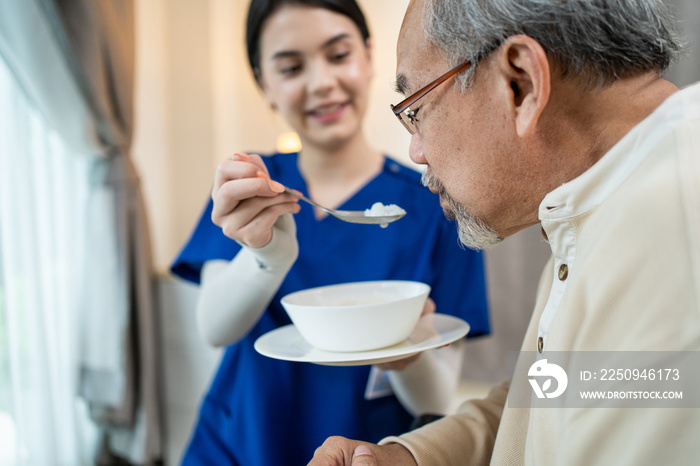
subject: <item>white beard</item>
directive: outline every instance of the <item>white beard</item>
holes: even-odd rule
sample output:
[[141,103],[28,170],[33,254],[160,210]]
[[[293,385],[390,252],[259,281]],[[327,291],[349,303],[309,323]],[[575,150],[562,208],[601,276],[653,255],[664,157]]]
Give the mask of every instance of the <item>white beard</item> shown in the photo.
[[477,250],[489,248],[499,243],[503,240],[494,229],[477,217],[467,212],[466,207],[458,202],[447,193],[444,187],[437,177],[424,172],[421,180],[423,185],[439,193],[442,198],[449,206],[449,209],[442,208],[447,218],[456,219],[459,239],[462,244],[468,248]]

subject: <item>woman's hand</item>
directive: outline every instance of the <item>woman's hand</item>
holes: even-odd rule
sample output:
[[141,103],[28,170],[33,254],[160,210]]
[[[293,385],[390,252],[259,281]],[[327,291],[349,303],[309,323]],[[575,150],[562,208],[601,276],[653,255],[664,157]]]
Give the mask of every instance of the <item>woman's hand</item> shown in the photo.
[[229,159],[218,165],[212,194],[213,203],[212,218],[213,223],[220,227],[225,235],[252,248],[260,248],[268,244],[272,237],[273,226],[279,217],[285,214],[299,212],[298,198],[284,192],[284,185],[270,179],[264,163],[259,155],[236,153]]
[[[389,362],[375,365],[380,369],[385,371],[400,370],[404,369],[414,362],[420,357],[421,353],[417,353],[409,357]],[[429,296],[426,300],[424,307],[422,311],[421,316],[432,313],[435,313],[436,309],[435,303]]]

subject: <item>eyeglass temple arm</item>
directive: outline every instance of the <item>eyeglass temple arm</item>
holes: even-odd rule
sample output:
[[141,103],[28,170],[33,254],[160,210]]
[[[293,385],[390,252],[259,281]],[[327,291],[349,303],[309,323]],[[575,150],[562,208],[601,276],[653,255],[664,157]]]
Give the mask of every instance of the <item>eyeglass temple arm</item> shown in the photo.
[[416,93],[410,96],[395,106],[391,106],[395,116],[406,110],[410,106],[436,87],[454,75],[470,67],[471,65],[471,61],[466,61],[439,77]]

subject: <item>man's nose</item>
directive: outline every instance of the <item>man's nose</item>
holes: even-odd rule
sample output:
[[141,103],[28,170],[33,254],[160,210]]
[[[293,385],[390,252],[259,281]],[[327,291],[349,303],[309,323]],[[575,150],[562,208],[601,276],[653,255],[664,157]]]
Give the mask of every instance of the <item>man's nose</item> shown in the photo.
[[411,136],[411,141],[409,147],[409,155],[412,161],[418,164],[428,164],[423,152],[422,143],[422,137],[417,133]]

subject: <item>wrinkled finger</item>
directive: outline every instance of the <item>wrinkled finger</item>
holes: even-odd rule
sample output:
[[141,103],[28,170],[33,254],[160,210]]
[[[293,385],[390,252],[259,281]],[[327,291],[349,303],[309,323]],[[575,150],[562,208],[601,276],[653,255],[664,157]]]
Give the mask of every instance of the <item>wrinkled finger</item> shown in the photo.
[[334,436],[329,438],[318,448],[317,448],[312,459],[307,466],[351,466],[353,454],[359,442],[341,437]]
[[376,466],[377,462],[376,458],[369,447],[365,445],[360,445],[355,448],[352,459],[351,466]]

